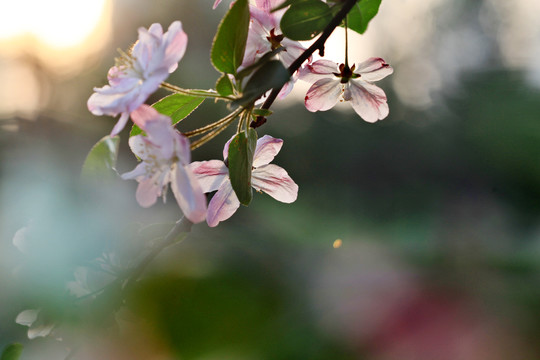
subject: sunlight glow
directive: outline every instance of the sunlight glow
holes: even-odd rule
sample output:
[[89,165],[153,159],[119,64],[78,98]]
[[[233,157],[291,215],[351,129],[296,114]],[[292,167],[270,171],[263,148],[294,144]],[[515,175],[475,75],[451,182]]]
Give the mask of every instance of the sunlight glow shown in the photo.
[[19,0],[6,2],[0,6],[0,39],[6,39],[19,36],[30,35],[42,42],[52,47],[67,47],[77,45],[90,35],[98,23],[103,12],[106,0],[94,0],[90,1],[76,0]]

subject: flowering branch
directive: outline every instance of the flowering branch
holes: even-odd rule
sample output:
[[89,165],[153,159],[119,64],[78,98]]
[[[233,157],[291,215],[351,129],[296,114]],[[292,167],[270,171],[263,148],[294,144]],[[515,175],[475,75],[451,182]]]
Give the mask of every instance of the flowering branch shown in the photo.
[[[327,40],[333,32],[341,23],[359,0],[346,0],[345,2],[337,14],[331,20],[323,31],[318,39],[295,60],[287,69],[291,77],[313,53],[318,50],[320,55],[324,57],[324,47]],[[274,88],[269,95],[261,107],[261,109],[268,110],[276,99],[282,88]],[[264,124],[267,120],[262,116],[258,116],[256,120],[251,122],[250,127],[256,128]]]

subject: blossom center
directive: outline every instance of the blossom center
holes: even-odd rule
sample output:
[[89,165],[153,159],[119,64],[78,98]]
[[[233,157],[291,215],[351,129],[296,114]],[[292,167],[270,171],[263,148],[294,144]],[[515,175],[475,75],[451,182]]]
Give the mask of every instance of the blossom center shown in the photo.
[[362,75],[354,73],[355,65],[353,64],[352,68],[347,65],[343,63],[339,65],[339,73],[333,73],[336,77],[340,77],[341,81],[340,82],[344,84],[348,82],[351,78],[357,78],[361,76]]
[[272,51],[273,50],[275,50],[281,47],[282,47],[281,42],[284,38],[284,35],[282,34],[276,35],[275,33],[275,29],[273,28],[270,32],[270,36],[267,36],[266,39],[270,42]]

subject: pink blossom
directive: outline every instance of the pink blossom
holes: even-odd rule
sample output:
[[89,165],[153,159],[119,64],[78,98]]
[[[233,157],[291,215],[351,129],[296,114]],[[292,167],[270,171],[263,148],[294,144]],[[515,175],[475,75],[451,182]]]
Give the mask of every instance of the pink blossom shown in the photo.
[[156,91],[160,85],[177,67],[177,63],[184,55],[187,44],[187,36],[183,30],[181,22],[175,21],[170,26],[167,32],[163,33],[161,25],[156,23],[152,24],[149,29],[139,28],[139,39],[129,54],[125,53],[117,60],[117,64],[110,69],[108,73],[109,84],[101,88],[94,88],[95,93],[88,100],[88,109],[95,115],[105,115],[116,116],[121,113],[120,119],[113,129],[111,135],[116,135],[123,129],[131,113],[147,100],[150,94]]
[[[298,187],[283,168],[273,164],[269,164],[281,149],[283,140],[266,135],[258,139],[254,155],[252,177],[252,187],[256,190],[265,192],[280,202],[291,203],[297,199]],[[221,221],[225,220],[232,216],[239,207],[240,203],[232,187],[227,166],[224,161],[216,160],[193,162],[191,168],[205,193],[218,190],[208,205],[207,222],[209,226],[214,227]],[[228,155],[229,141],[225,146],[223,152],[224,160]]]
[[310,111],[326,111],[333,107],[341,97],[343,101],[349,101],[354,109],[366,122],[373,122],[384,119],[389,113],[386,95],[383,90],[372,83],[381,79],[393,73],[393,68],[380,58],[371,58],[359,64],[355,73],[355,64],[350,68],[342,64],[338,67],[337,63],[327,60],[319,60],[306,66],[300,73],[300,79],[313,83],[305,96],[305,106]]
[[146,132],[147,136],[139,135],[134,136],[129,139],[129,144],[134,154],[142,160],[135,169],[122,175],[122,179],[136,179],[139,183],[136,193],[137,202],[143,207],[151,207],[156,201],[157,197],[161,196],[165,199],[168,184],[171,183],[171,187],[177,202],[186,217],[191,221],[195,223],[203,221],[206,215],[206,199],[200,185],[189,166],[191,159],[189,140],[174,128],[169,117],[160,114],[153,108],[147,105],[142,105],[130,115],[135,123]]
[[216,9],[219,4],[222,0],[216,0],[213,6],[213,9]]
[[283,46],[283,50],[277,55],[287,68],[302,54],[305,49],[299,42],[285,38],[281,32],[280,25],[281,18],[287,9],[283,9],[273,12],[270,11],[282,4],[284,0],[256,0],[254,5],[250,5],[250,11],[251,17],[245,53],[242,66],[246,67],[254,63],[260,57],[266,53]]

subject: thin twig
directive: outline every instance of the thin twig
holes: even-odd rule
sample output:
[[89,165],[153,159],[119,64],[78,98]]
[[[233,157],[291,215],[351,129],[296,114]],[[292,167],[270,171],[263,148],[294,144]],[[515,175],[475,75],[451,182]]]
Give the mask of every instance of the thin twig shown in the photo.
[[169,232],[162,240],[159,244],[154,245],[150,253],[146,255],[144,259],[141,261],[137,267],[130,271],[129,275],[125,279],[122,288],[125,289],[129,287],[133,282],[137,281],[142,274],[143,274],[147,267],[163,249],[177,242],[177,237],[183,233],[188,234],[191,230],[192,223],[185,217],[184,217],[177,221],[175,225]]

